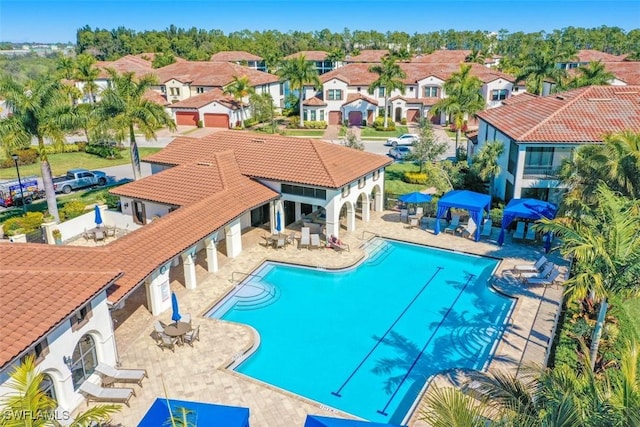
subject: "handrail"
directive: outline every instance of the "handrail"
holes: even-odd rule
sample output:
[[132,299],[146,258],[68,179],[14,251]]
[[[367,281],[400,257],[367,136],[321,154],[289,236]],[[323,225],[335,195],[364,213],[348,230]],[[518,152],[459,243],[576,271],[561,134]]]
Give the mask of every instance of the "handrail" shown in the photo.
[[246,277],[246,276],[251,277],[256,277],[260,279],[264,278],[263,277],[252,273],[247,273],[239,271],[233,271],[232,274],[232,276],[230,280],[231,282],[235,282],[235,273],[242,274]]
[[378,237],[381,236],[377,233],[371,231],[365,230],[363,230],[361,239],[359,240],[365,240],[365,233],[369,233],[370,234],[374,237]]

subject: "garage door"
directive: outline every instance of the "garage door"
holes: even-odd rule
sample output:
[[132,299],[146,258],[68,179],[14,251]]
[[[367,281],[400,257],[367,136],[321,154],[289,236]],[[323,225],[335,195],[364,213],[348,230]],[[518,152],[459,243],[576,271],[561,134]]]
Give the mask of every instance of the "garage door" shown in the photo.
[[408,109],[407,112],[407,121],[410,122],[418,122],[420,117],[418,109]]
[[204,114],[204,126],[207,127],[225,128],[229,128],[229,116],[226,114],[214,114],[210,113],[208,114]]
[[362,113],[359,111],[350,111],[348,117],[349,125],[354,126],[360,126],[362,123]]
[[195,112],[176,112],[176,125],[183,125],[196,126],[199,119],[199,115],[197,111]]
[[329,124],[334,125],[340,125],[342,122],[342,116],[341,112],[337,112],[333,111],[334,112],[329,112]]

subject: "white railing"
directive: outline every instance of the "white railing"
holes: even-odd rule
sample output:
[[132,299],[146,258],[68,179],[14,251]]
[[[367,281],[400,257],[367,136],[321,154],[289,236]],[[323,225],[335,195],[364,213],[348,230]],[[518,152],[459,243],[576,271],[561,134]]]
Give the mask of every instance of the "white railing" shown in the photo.
[[[91,210],[80,216],[61,223],[55,226],[61,233],[63,241],[70,240],[82,234],[86,230],[96,227],[95,220],[95,210]],[[132,231],[141,227],[141,226],[135,223],[130,215],[126,215],[120,212],[112,211],[101,208],[101,214],[104,226],[115,226],[119,229],[125,229]]]

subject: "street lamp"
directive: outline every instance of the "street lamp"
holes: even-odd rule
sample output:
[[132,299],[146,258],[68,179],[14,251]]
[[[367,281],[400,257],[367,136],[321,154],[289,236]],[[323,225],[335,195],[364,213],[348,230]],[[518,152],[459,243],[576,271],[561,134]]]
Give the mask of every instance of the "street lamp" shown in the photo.
[[26,216],[27,211],[26,206],[23,190],[18,164],[19,156],[15,153],[11,155],[11,156],[14,161],[16,168],[18,179],[22,204],[23,212]]

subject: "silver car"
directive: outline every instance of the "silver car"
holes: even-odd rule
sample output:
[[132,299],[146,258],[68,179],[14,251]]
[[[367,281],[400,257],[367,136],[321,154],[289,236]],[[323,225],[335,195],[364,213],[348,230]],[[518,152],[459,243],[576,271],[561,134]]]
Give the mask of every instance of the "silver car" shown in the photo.
[[394,146],[396,147],[392,147],[389,151],[389,155],[396,160],[404,160],[410,153],[411,155],[411,150],[409,147],[403,146]]

